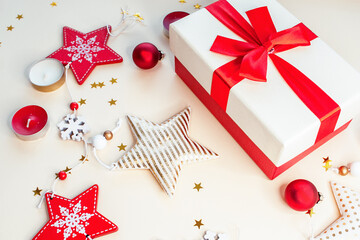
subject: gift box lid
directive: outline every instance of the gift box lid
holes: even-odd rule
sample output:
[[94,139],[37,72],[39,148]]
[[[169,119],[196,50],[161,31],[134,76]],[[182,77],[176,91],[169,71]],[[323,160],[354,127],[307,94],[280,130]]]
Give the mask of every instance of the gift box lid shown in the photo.
[[[276,166],[280,166],[312,146],[315,142],[320,125],[320,121],[299,98],[286,83],[272,62],[268,60],[267,77],[267,82],[258,82],[245,79],[230,89],[226,112]],[[339,118],[336,124],[335,130],[350,121],[358,111],[360,100],[360,75],[333,50],[318,37],[312,41],[310,46],[294,48],[277,54],[307,76],[340,106],[341,110]],[[221,66],[233,60],[233,57],[211,52],[210,48],[218,35],[238,40],[244,41],[214,17],[208,10],[204,8],[170,25],[170,46],[174,54],[178,59],[197,80],[208,93],[210,93],[213,75],[214,71]],[[247,20],[246,11],[266,5],[278,32],[296,25],[301,22],[276,1],[262,0],[242,1],[236,0],[227,1]]]

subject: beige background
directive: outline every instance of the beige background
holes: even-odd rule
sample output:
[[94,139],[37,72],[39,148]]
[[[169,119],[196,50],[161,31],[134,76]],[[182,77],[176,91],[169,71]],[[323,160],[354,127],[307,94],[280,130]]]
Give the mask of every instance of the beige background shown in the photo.
[[[31,193],[36,188],[49,189],[55,172],[77,163],[84,151],[81,143],[60,140],[56,125],[69,110],[67,106],[70,100],[65,87],[50,93],[41,93],[32,88],[26,77],[26,68],[32,63],[50,54],[62,45],[62,26],[69,26],[83,32],[88,32],[107,24],[116,25],[120,18],[120,8],[128,5],[130,12],[139,12],[145,19],[144,25],[140,24],[116,38],[111,38],[107,44],[125,58],[123,63],[97,67],[81,87],[76,84],[71,73],[69,84],[76,99],[87,99],[86,104],[80,107],[80,114],[86,117],[92,130],[88,137],[113,128],[118,118],[130,113],[159,123],[189,105],[193,108],[190,131],[192,137],[217,152],[221,157],[217,160],[184,166],[174,199],[167,197],[150,173],[144,170],[135,171],[109,172],[103,168],[90,155],[90,161],[72,173],[67,180],[58,184],[57,192],[64,197],[72,198],[95,183],[100,187],[98,211],[118,225],[119,231],[100,239],[128,239],[141,240],[150,239],[193,240],[200,239],[205,229],[228,233],[231,239],[305,239],[308,235],[308,215],[291,210],[282,199],[283,186],[295,179],[304,178],[312,181],[325,196],[325,200],[314,209],[315,233],[319,232],[340,215],[330,189],[329,180],[338,181],[360,191],[360,179],[351,176],[341,177],[322,169],[322,157],[330,156],[336,166],[354,161],[360,161],[360,119],[356,117],[348,130],[329,142],[273,181],[269,181],[265,176],[193,94],[174,73],[173,59],[168,44],[168,39],[162,35],[162,19],[169,12],[176,10],[194,12],[195,0],[182,4],[175,0],[133,1],[120,1],[110,0],[98,1],[80,0],[76,1],[62,0],[57,1],[58,7],[50,7],[51,1],[38,0],[28,1],[0,0],[0,72],[1,92],[0,145],[0,239],[31,239],[46,222],[48,217],[45,205],[40,210],[35,207],[40,198]],[[360,14],[360,2],[355,0],[342,1],[338,0],[281,0],[280,2],[360,71],[360,50],[358,46]],[[18,108],[31,104],[39,104],[47,110],[51,127],[45,138],[32,142],[21,141],[13,134],[9,124],[11,116]],[[132,50],[139,42],[151,41],[168,55],[163,62],[150,71],[144,71],[136,68],[131,59]],[[119,152],[117,146],[123,143],[130,147],[134,142],[128,127],[125,123],[120,132],[116,134],[106,149],[99,153],[107,163],[117,160],[123,152]],[[90,83],[103,81],[107,85],[101,89],[90,89]],[[193,226],[195,219],[203,219],[204,226],[199,230]],[[192,189],[195,183],[202,182],[203,189],[199,192]],[[112,98],[117,99],[117,105],[110,107],[107,102]],[[118,83],[113,85],[108,81],[113,77],[118,79]],[[199,0],[199,4],[206,6],[211,1]],[[16,20],[17,14],[23,14],[24,19]],[[10,25],[16,27],[10,32],[5,29]]]

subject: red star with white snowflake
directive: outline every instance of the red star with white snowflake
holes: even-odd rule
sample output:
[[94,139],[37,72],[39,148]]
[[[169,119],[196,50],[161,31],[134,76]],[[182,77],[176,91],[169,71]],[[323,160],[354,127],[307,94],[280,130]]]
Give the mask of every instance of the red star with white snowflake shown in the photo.
[[90,239],[114,232],[118,230],[116,225],[97,212],[96,208],[97,204],[98,186],[94,185],[73,199],[69,199],[56,195],[52,197],[52,193],[48,193],[45,195],[50,219],[47,223],[37,234],[32,240],[81,240]]
[[[106,45],[109,35],[107,27],[106,26],[85,34],[69,27],[63,27],[63,36],[64,46],[47,57],[50,58],[54,58],[60,61],[65,65],[71,62],[70,66],[74,74],[77,81],[81,86],[84,82],[96,65],[100,65],[112,63],[118,63],[123,61],[122,57]],[[111,29],[109,26],[109,32]]]

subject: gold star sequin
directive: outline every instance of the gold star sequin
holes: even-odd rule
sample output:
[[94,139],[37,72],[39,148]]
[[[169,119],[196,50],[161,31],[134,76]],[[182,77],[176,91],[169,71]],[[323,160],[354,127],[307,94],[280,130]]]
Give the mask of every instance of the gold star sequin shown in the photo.
[[104,87],[105,86],[104,82],[99,82],[98,85],[100,88]]
[[117,78],[113,78],[109,81],[113,84],[117,83]]
[[53,7],[56,7],[57,5],[57,3],[56,2],[52,2],[49,4]]
[[195,220],[195,222],[194,226],[199,228],[197,229],[200,229],[201,226],[205,224],[202,223],[202,219],[198,220]]
[[7,31],[11,31],[15,28],[11,25],[7,27]]
[[322,162],[326,165],[322,166],[324,167],[327,172],[332,166],[330,163],[331,163],[331,159],[330,161],[329,157],[323,158],[324,161]]
[[3,42],[0,42],[0,48],[2,43]]
[[94,81],[91,85],[91,88],[97,88],[98,84],[95,82]]
[[136,19],[139,23],[140,22],[144,20],[143,16],[142,18],[140,14],[141,13],[137,13],[133,14],[133,15]]
[[122,9],[121,14],[126,15],[128,15],[129,14],[127,10],[123,10]]
[[107,102],[111,105],[109,106],[116,105],[117,100],[112,99],[109,101]]
[[73,169],[66,166],[66,170],[65,168],[64,172],[69,172],[70,175],[72,173],[70,171]]
[[80,161],[85,162],[86,161],[90,161],[86,158],[85,157],[83,154],[79,160]]
[[123,155],[120,158],[116,163],[120,169],[145,169],[150,170],[165,192],[170,196],[174,195],[181,168],[183,164],[203,161],[217,158],[217,154],[196,142],[191,139],[188,134],[190,115],[190,107],[186,109],[160,124],[156,124],[149,121],[131,116],[127,116],[127,120],[136,139],[136,144]]
[[125,146],[122,142],[120,146],[116,146],[119,148],[119,151],[124,150],[125,152],[125,148],[128,146],[126,144]]
[[200,9],[201,7],[201,5],[197,4],[195,4],[194,7],[196,9]]
[[305,213],[308,214],[311,218],[314,213],[315,215],[315,212],[313,212],[313,208],[312,208]]
[[86,104],[86,99],[82,99],[81,97],[80,101],[77,102],[81,105],[79,106],[81,106],[85,104]]
[[186,3],[186,1],[184,0],[179,0],[180,3]]
[[21,20],[23,18],[23,14],[18,14],[16,18],[19,20]]
[[331,188],[333,193],[341,216],[330,225],[321,233],[314,240],[320,240],[353,239],[359,239],[360,231],[360,192],[357,192],[343,185],[331,182]]
[[201,186],[201,181],[200,183],[196,184],[198,183],[194,183],[195,185],[196,186],[192,189],[196,189],[199,193],[200,189],[204,188]]
[[33,189],[34,196],[38,195],[41,196],[41,193],[42,189],[40,189],[37,187],[34,191]]

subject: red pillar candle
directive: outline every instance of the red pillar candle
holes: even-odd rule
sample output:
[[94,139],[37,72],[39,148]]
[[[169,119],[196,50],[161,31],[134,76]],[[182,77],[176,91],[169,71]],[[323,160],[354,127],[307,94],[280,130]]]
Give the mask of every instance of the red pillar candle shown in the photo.
[[42,107],[35,105],[30,105],[22,108],[17,111],[14,115],[11,122],[14,133],[22,140],[35,140],[45,136],[48,129],[48,116],[46,111]]
[[189,15],[189,13],[180,11],[174,11],[176,12],[172,12],[165,16],[164,20],[163,18],[163,23],[164,29],[163,29],[165,36],[169,37],[169,25],[174,22],[180,19]]

